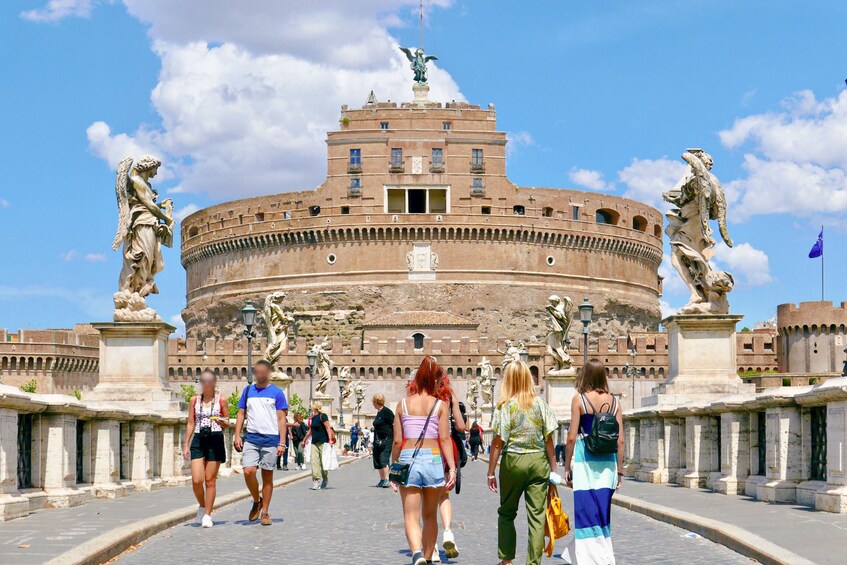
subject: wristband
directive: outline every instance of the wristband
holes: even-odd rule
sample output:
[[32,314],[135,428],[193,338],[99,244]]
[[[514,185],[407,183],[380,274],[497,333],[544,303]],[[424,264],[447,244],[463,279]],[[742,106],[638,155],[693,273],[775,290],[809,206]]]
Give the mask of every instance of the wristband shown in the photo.
[[497,477],[494,475],[490,475],[487,477],[490,481],[490,479],[494,479]]

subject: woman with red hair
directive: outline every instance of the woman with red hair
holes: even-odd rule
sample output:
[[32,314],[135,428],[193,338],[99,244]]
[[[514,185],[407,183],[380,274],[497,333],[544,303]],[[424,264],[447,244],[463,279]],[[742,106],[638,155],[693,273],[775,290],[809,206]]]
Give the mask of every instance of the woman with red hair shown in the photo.
[[[404,515],[405,532],[412,555],[412,565],[426,565],[432,558],[437,538],[437,521],[438,501],[443,491],[452,488],[456,479],[456,467],[450,435],[449,408],[438,396],[440,385],[439,368],[434,359],[428,356],[422,361],[413,381],[409,385],[409,395],[397,404],[395,412],[399,417],[394,419],[394,441],[392,447],[392,461],[408,465],[408,478],[405,485],[399,485]],[[447,463],[446,475],[442,457]],[[423,529],[419,526],[422,518]],[[406,439],[412,440],[406,445]]]

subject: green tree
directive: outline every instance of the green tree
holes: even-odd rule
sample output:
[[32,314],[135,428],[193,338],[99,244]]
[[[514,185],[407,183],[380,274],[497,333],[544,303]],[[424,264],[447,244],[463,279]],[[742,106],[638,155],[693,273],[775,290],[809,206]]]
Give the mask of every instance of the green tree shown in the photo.
[[196,395],[195,388],[193,384],[182,384],[181,387],[181,391],[184,398],[186,404],[190,404],[192,397]]
[[236,418],[238,410],[238,404],[240,397],[237,386],[236,388],[227,399],[229,408],[229,412],[230,418]]
[[75,386],[73,390],[73,395],[77,400],[81,400],[82,398],[82,394],[78,387]]
[[36,379],[33,379],[28,382],[20,386],[20,390],[24,392],[31,393],[36,393],[37,391],[38,384]]
[[308,415],[308,411],[304,404],[303,400],[297,393],[293,394],[289,403],[289,411],[292,415],[299,414],[305,417]]

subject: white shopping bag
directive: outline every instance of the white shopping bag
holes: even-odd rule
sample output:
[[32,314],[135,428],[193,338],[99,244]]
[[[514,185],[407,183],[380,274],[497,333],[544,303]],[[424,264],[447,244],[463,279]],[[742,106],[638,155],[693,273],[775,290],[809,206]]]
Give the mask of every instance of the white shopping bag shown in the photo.
[[335,446],[328,443],[325,443],[322,447],[322,466],[324,471],[331,471],[336,470],[339,466],[336,449]]
[[311,462],[311,442],[309,442],[304,445],[304,460],[306,464],[310,464]]

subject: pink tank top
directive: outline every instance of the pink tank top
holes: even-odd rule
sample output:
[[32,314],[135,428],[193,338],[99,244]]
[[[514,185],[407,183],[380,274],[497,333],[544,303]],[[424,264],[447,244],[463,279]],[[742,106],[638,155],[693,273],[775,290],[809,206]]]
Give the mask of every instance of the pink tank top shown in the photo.
[[401,419],[404,437],[415,440],[421,436],[421,432],[424,431],[423,437],[426,439],[438,439],[438,407],[441,401],[437,399],[431,415],[425,431],[423,428],[428,416],[417,416],[407,414],[406,398],[402,399],[403,413]]

